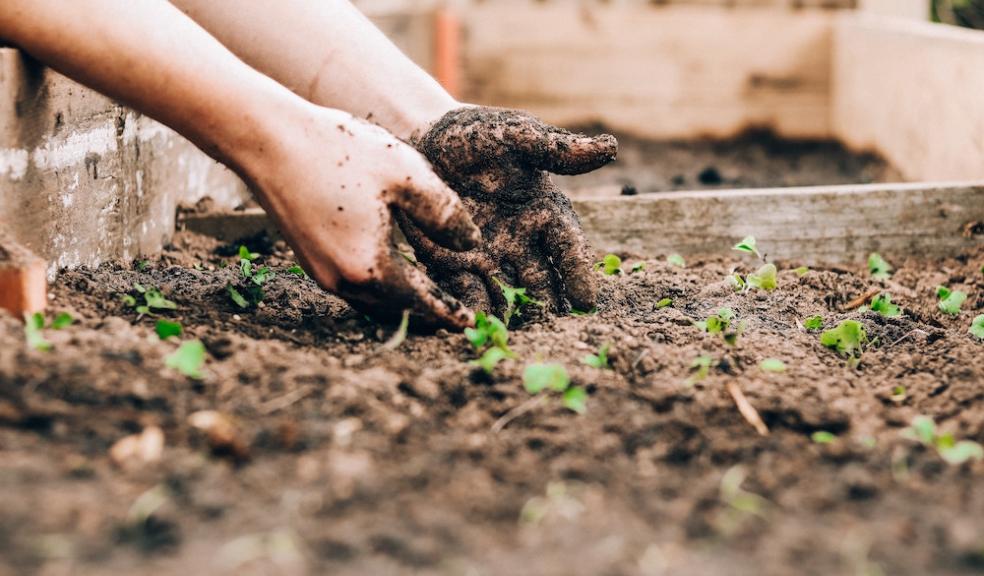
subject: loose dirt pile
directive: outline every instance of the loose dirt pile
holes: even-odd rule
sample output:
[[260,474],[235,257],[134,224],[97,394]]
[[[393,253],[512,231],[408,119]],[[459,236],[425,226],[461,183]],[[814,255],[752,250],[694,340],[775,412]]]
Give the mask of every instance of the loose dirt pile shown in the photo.
[[[826,267],[798,277],[795,262],[781,263],[777,291],[735,293],[724,278],[735,264],[750,270],[751,259],[722,247],[722,257],[691,261],[685,269],[650,259],[644,271],[601,278],[601,303],[593,316],[530,319],[510,335],[518,360],[505,360],[489,378],[468,363],[477,356],[461,334],[411,335],[395,352],[380,349],[393,330],[374,325],[305,279],[288,273],[290,253],[259,243],[250,246],[277,275],[267,283],[263,307],[243,311],[231,301],[225,287],[240,274],[234,250],[186,235],[160,261],[63,273],[52,289],[51,313],[68,310],[78,321],[70,327],[42,332],[54,347],[48,353],[28,349],[20,321],[0,315],[0,573],[76,573],[481,574],[963,574],[984,569],[984,462],[949,465],[934,451],[900,435],[916,415],[928,415],[957,438],[984,442],[984,345],[967,334],[972,317],[984,311],[984,249],[940,262],[888,258],[899,270],[882,284],[864,270]],[[159,341],[152,322],[120,301],[135,283],[159,289],[179,307],[160,315],[183,323],[183,339],[200,338],[208,352],[204,380],[191,380],[164,365],[178,343]],[[520,381],[525,363],[539,360],[560,362],[589,394],[587,414],[573,414],[552,397],[493,434],[495,421],[530,400]],[[817,313],[827,329],[843,318],[858,319],[876,341],[854,370],[798,322]],[[692,326],[725,305],[747,324],[736,350]],[[898,318],[840,309],[846,302],[880,285],[905,309]],[[762,437],[743,419],[726,389],[729,381],[741,389],[772,432]],[[938,283],[970,294],[956,318],[938,312],[934,291]],[[613,370],[584,367],[579,359],[608,343]],[[703,354],[716,358],[708,377],[688,386],[692,361]],[[763,373],[758,363],[768,357],[784,360],[787,372]],[[815,431],[836,435],[828,444],[812,441]],[[210,418],[227,429],[200,432]],[[120,439],[142,433],[120,449]]]
[[[836,141],[797,141],[781,139],[769,132],[748,132],[734,139],[721,141],[650,141],[617,134],[619,145],[618,159],[600,170],[575,178],[555,177],[562,189],[575,191],[615,185],[622,187],[625,194],[687,190],[834,185],[901,182],[901,174],[876,154],[855,154]],[[602,127],[581,129],[590,134],[605,132]]]

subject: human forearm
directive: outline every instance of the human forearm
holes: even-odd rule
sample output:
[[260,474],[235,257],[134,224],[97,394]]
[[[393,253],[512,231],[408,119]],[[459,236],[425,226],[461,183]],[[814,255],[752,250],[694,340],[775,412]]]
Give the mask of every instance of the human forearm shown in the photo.
[[369,118],[404,139],[459,105],[437,82],[410,60],[346,0],[284,0],[280,2],[265,0],[240,0],[236,2],[216,2],[212,0],[170,0],[210,32],[246,62],[315,104],[343,109],[358,117]]
[[0,10],[0,36],[58,70],[167,124],[193,141],[209,154],[243,172],[269,141],[263,137],[272,130],[271,119],[264,111],[277,110],[282,114],[304,103],[282,87],[245,65],[207,33],[165,1],[120,2],[111,0],[5,0]]

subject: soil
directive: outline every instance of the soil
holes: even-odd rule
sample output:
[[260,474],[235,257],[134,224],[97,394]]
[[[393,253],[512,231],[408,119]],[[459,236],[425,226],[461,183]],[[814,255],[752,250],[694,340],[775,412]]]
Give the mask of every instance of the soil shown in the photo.
[[[381,348],[394,329],[373,324],[306,279],[285,273],[293,257],[282,245],[255,241],[250,245],[275,272],[262,307],[243,311],[231,302],[224,288],[238,274],[233,248],[184,234],[159,260],[63,273],[53,285],[50,312],[69,311],[78,321],[63,330],[46,329],[51,352],[27,349],[20,321],[0,314],[0,574],[475,574],[614,575],[697,574],[966,574],[984,571],[984,461],[948,466],[936,452],[900,435],[916,415],[929,415],[957,438],[984,442],[984,345],[967,334],[972,317],[984,311],[984,248],[933,263],[886,253],[898,272],[882,284],[859,268],[817,267],[801,278],[782,262],[777,291],[735,293],[723,279],[734,266],[750,271],[751,258],[729,251],[676,268],[653,256],[641,272],[602,278],[598,310],[593,316],[530,317],[511,331],[511,345],[519,359],[504,361],[490,378],[468,364],[476,355],[461,333],[412,334],[393,352]],[[179,308],[165,314],[203,342],[208,354],[204,380],[190,380],[164,365],[177,343],[158,341],[151,318],[140,318],[119,299],[135,282],[160,288]],[[584,416],[569,411],[553,396],[532,404],[520,381],[524,364],[538,359],[561,362],[590,395]],[[860,320],[874,342],[854,370],[796,321],[814,313],[823,315],[827,329],[845,317]],[[112,460],[108,452],[120,439],[157,426],[164,434],[160,461]],[[691,325],[725,305],[747,324],[735,349]],[[882,285],[905,310],[898,319],[840,309],[846,302]],[[188,423],[190,414],[218,410],[237,427],[206,438]],[[934,288],[942,283],[970,294],[959,317],[936,310]],[[739,386],[771,432],[762,437],[741,417],[727,384]],[[692,360],[703,353],[716,358],[708,378],[688,385]],[[612,370],[589,368],[579,359],[609,343]],[[765,373],[757,367],[766,356],[785,360],[786,373]],[[736,498],[722,496],[722,479],[744,478]],[[530,408],[493,433],[497,420],[520,407]],[[810,440],[817,430],[837,435],[829,444]],[[665,296],[673,306],[655,306]]]
[[[901,174],[877,154],[857,153],[847,149],[840,142],[827,140],[792,140],[780,138],[768,131],[749,131],[729,140],[667,141],[645,140],[626,135],[616,134],[619,144],[618,157],[615,162],[592,173],[575,177],[554,177],[563,190],[575,191],[617,185],[628,195],[632,194],[687,190],[810,186],[902,182]],[[604,127],[582,127],[577,130],[590,134],[606,133]]]

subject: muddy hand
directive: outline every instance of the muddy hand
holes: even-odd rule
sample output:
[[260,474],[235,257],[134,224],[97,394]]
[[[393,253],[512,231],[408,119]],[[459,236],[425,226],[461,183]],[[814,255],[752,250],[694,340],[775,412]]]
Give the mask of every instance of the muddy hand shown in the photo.
[[581,311],[595,307],[598,283],[592,269],[593,256],[569,199],[553,184],[548,173],[570,175],[590,172],[614,160],[618,144],[613,136],[588,137],[550,126],[525,112],[483,107],[466,107],[449,112],[414,142],[444,180],[461,195],[484,239],[483,247],[466,253],[454,253],[435,244],[414,226],[403,223],[409,240],[438,283],[476,310],[502,310],[505,302],[493,279],[497,277],[514,286],[522,286],[554,312],[566,311],[568,305]]
[[480,234],[460,199],[433,171],[421,154],[381,128],[336,110],[311,108],[310,115],[300,118],[297,126],[285,125],[283,143],[264,157],[273,165],[249,175],[265,208],[271,213],[308,273],[321,285],[340,294],[353,306],[377,319],[398,318],[404,309],[410,309],[417,326],[424,324],[461,328],[472,324],[474,313],[434,284],[421,270],[408,263],[392,246],[393,213],[399,211],[426,233],[428,239],[450,251],[474,249],[480,242]]

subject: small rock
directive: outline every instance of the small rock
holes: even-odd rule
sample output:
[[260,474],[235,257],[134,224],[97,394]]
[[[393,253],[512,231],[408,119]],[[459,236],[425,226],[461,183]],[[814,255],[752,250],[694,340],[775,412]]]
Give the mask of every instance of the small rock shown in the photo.
[[164,433],[158,426],[148,426],[139,434],[130,435],[119,440],[109,449],[109,455],[114,464],[124,469],[135,469],[148,464],[152,464],[161,460],[164,444]]
[[238,428],[228,416],[216,411],[207,410],[193,413],[188,418],[189,425],[204,432],[209,445],[213,453],[218,456],[229,456],[236,462],[242,462],[249,459],[249,452],[247,444],[242,440]]

